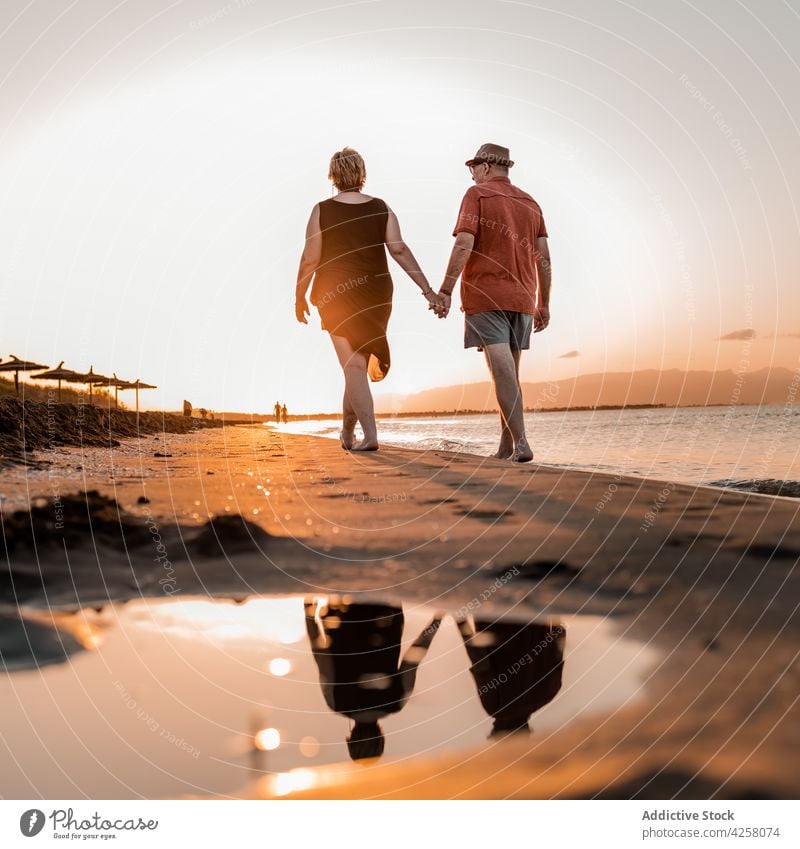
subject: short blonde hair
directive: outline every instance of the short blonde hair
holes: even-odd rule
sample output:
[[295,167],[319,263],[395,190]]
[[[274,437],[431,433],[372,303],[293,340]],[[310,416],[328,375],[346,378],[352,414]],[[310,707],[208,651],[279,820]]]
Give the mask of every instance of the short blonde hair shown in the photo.
[[364,186],[366,179],[366,167],[363,159],[357,151],[350,147],[346,147],[334,153],[330,161],[328,177],[333,183],[336,189],[340,191],[359,190]]

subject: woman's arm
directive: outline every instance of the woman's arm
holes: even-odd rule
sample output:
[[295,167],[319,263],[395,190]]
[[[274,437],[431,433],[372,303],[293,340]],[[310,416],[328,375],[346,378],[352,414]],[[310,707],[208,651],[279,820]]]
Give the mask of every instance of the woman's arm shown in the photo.
[[431,621],[416,639],[403,658],[398,671],[401,677],[401,684],[404,694],[404,701],[409,697],[414,689],[417,669],[427,653],[434,637],[438,631],[443,617],[443,613],[436,613]]
[[387,206],[388,212],[385,241],[389,253],[420,289],[433,309],[441,304],[438,296],[430,286],[426,277],[420,268],[411,250],[403,240],[398,220],[394,213]]
[[295,302],[295,311],[297,320],[302,323],[307,324],[306,315],[310,314],[306,298],[306,294],[314,274],[320,263],[322,251],[322,238],[320,226],[319,206],[317,203],[312,210],[307,226],[305,246],[301,258],[297,276]]

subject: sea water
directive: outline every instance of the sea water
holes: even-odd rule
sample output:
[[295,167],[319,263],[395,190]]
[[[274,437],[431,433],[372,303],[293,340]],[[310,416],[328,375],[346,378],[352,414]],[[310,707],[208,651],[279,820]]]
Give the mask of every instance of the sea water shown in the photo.
[[[782,494],[800,494],[800,405],[682,407],[525,413],[526,427],[536,462],[563,467],[654,478],[692,484],[731,485],[768,492],[779,490],[786,481],[797,486],[783,486]],[[378,419],[379,434],[382,444],[433,451],[455,451],[488,456],[496,450],[499,437],[498,415],[430,415]],[[337,437],[341,425],[339,420],[299,421],[280,426],[284,431]]]

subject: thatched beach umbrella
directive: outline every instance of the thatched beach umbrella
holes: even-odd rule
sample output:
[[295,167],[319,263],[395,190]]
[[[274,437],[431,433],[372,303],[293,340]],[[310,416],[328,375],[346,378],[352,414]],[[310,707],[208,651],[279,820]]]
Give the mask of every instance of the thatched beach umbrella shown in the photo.
[[154,389],[158,388],[157,386],[148,384],[143,382],[138,378],[133,382],[131,383],[130,387],[124,387],[127,388],[135,388],[136,392],[136,411],[138,416],[139,410],[139,389]]
[[84,374],[79,374],[74,377],[65,379],[71,382],[88,384],[89,388],[89,403],[92,404],[92,390],[94,385],[100,385],[107,384],[113,378],[93,372],[93,366],[90,366],[89,372]]
[[135,383],[123,379],[117,378],[115,372],[106,385],[109,387],[113,386],[115,390],[115,394],[114,398],[115,402],[115,407],[118,407],[118,395],[119,389],[124,389],[135,388]]
[[12,359],[6,362],[0,362],[0,372],[9,371],[13,371],[14,375],[15,393],[19,395],[19,371],[23,372],[36,371],[48,368],[47,364],[40,364],[29,361],[21,360],[11,353]]
[[139,410],[139,389],[153,389],[158,388],[157,386],[145,383],[138,378],[134,381],[126,381],[119,379],[118,380],[114,374],[115,381],[114,385],[119,389],[125,390],[128,389],[136,389],[136,412],[138,418]]
[[75,377],[81,377],[80,373],[73,370],[63,368],[63,359],[56,368],[42,373],[30,376],[34,379],[58,380],[58,396],[59,404],[61,401],[61,384],[63,380],[74,382]]

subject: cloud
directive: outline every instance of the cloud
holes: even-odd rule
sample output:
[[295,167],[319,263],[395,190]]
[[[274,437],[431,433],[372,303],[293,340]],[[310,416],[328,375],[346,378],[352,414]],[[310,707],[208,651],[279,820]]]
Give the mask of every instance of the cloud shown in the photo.
[[559,356],[558,358],[575,358],[579,356],[579,351],[575,350],[571,350]]
[[717,338],[717,341],[725,341],[746,340],[756,338],[756,332],[751,328],[746,328],[744,329],[736,330]]

